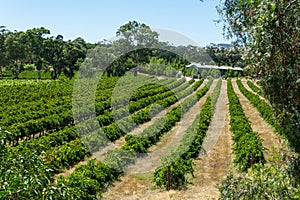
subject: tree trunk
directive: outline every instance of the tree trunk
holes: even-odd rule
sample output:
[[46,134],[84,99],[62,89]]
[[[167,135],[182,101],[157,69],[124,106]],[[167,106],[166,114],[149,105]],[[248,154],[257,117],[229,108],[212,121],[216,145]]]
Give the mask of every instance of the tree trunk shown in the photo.
[[138,70],[136,66],[134,69],[134,76],[136,77],[138,73]]
[[40,81],[41,77],[41,70],[38,70],[38,78]]
[[15,79],[18,79],[19,77],[19,67],[17,63],[15,70]]
[[53,81],[54,80],[56,80],[57,76],[57,70],[55,69],[53,69],[52,73],[51,73]]

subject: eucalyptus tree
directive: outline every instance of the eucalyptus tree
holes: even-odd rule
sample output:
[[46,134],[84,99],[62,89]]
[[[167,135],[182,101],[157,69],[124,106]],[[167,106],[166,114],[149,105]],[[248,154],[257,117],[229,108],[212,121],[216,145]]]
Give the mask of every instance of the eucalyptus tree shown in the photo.
[[143,56],[143,54],[147,53],[147,49],[152,48],[157,44],[158,44],[158,36],[159,34],[155,31],[151,30],[151,28],[147,25],[143,23],[140,23],[136,21],[129,21],[129,22],[123,25],[117,30],[116,35],[119,39],[119,44],[121,48],[122,53],[127,53],[130,51],[135,50],[137,50],[133,52],[134,56],[133,55],[134,62],[138,63]]
[[72,41],[73,44],[77,44],[80,45],[80,49],[82,49],[85,53],[89,47],[88,46],[88,45],[84,39],[80,37],[78,37]]
[[62,67],[62,71],[64,72],[67,77],[72,78],[76,69],[77,71],[79,66],[75,65],[79,63],[77,62],[80,58],[82,60],[85,58],[86,54],[86,48],[84,44],[76,42],[72,41],[74,42],[66,42],[64,45],[63,55],[62,55],[64,59],[64,63]]
[[0,26],[0,79],[2,79],[2,71],[3,67],[7,64],[7,54],[5,45],[5,41],[8,33],[8,30],[4,27],[6,26]]
[[158,42],[158,33],[154,31],[147,25],[143,23],[140,23],[136,21],[129,21],[129,22],[123,25],[117,30],[116,35],[118,37],[119,37],[125,41],[124,44],[127,45],[132,48],[136,46],[138,48],[149,48],[153,46],[154,44]]
[[26,38],[26,33],[22,32],[23,31],[19,32],[15,31],[8,34],[5,40],[5,44],[8,62],[14,75],[14,78],[18,79],[19,72],[22,67],[26,62],[26,53],[27,49]]
[[243,67],[242,62],[241,64],[242,58],[242,56],[244,52],[244,48],[240,46],[234,45],[230,47],[221,47],[214,44],[210,44],[205,48],[207,52],[213,60],[218,66],[223,65],[237,66]]
[[44,27],[38,28],[29,29],[25,32],[27,40],[26,38],[27,49],[26,47],[27,53],[26,51],[27,59],[27,63],[30,63],[35,65],[37,70],[38,70],[38,79],[42,78],[41,77],[41,71],[45,62],[45,58],[44,60],[43,55],[44,48],[43,43],[46,38],[44,37],[49,34],[50,34],[50,30],[46,29]]
[[58,78],[63,71],[67,77],[71,78],[74,76],[75,72],[79,67],[79,63],[86,57],[87,51],[87,47],[85,42],[82,38],[78,38],[73,41],[64,41],[62,35],[58,35],[56,38],[52,37],[46,39],[43,43],[44,49],[43,53],[43,57],[48,63],[52,67],[52,71],[51,75],[53,79]]
[[52,68],[51,77],[56,80],[63,70],[62,67],[64,64],[64,60],[63,56],[64,52],[64,46],[65,42],[63,41],[63,37],[60,35],[59,34],[56,38],[52,37],[48,38],[45,40],[44,39],[43,45],[44,47],[43,56]]

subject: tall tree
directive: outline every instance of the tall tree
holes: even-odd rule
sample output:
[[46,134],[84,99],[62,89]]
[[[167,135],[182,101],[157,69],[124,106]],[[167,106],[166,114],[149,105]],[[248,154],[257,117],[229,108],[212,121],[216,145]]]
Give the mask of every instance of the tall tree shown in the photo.
[[127,24],[123,25],[117,30],[116,35],[116,36],[120,38],[119,40],[119,44],[121,47],[120,49],[121,53],[127,53],[135,49],[139,49],[139,51],[136,51],[134,61],[138,63],[140,58],[143,53],[143,49],[154,47],[154,45],[158,43],[158,33],[154,31],[147,25],[143,23],[140,23],[136,21],[129,21]]
[[86,50],[84,47],[84,45],[76,42],[67,42],[66,44],[65,42],[63,54],[64,59],[63,68],[63,72],[70,78],[72,78],[74,75],[74,71],[79,69],[76,69],[75,66],[76,62],[77,64],[78,59],[83,59],[85,58]]
[[43,46],[44,44],[44,49],[43,56],[47,62],[51,65],[53,69],[52,72],[52,79],[56,79],[63,71],[67,77],[71,78],[75,75],[74,71],[79,69],[78,68],[78,60],[83,60],[85,57],[87,52],[86,45],[85,41],[81,38],[77,38],[76,40],[67,42],[63,40],[63,36],[59,35],[55,38],[52,37],[45,40],[44,41]]
[[7,54],[8,61],[12,71],[13,71],[14,77],[14,78],[18,79],[19,74],[21,67],[25,64],[26,60],[26,53],[27,49],[26,40],[26,33],[22,32],[13,32],[9,34],[8,33],[7,39],[6,37],[5,43]]
[[72,41],[73,44],[77,44],[81,46],[79,47],[84,51],[86,52],[88,47],[88,46],[84,39],[80,37],[79,37]]
[[244,48],[236,45],[229,47],[220,47],[214,44],[211,44],[206,47],[206,51],[218,66],[222,65],[226,65],[233,66],[233,67],[237,65],[241,67],[243,67],[242,63],[241,65],[243,50],[244,52]]
[[51,38],[46,39],[43,44],[44,48],[43,56],[48,63],[53,67],[51,75],[53,79],[57,79],[63,70],[64,62],[64,56],[63,58],[64,52],[64,48],[65,42],[63,41],[63,37],[60,35],[59,35],[55,38],[51,37]]
[[2,79],[2,69],[7,63],[7,53],[5,47],[5,42],[8,32],[8,30],[4,28],[6,27],[4,26],[0,26],[0,79]]
[[138,48],[148,48],[152,46],[156,43],[158,42],[158,33],[154,31],[152,31],[150,27],[147,25],[143,23],[142,24],[136,21],[129,21],[127,24],[123,25],[118,29],[116,33],[117,37],[121,37],[120,38],[125,40],[125,44],[132,48],[135,46]]
[[45,63],[44,59],[42,58],[43,54],[43,42],[45,39],[45,35],[50,34],[50,32],[49,30],[44,28],[45,27],[40,27],[42,28],[38,28],[28,29],[25,33],[27,37],[26,39],[27,49],[27,53],[26,51],[27,57],[27,62],[35,65],[37,70],[38,70],[38,79],[42,78],[41,77],[41,69],[43,68],[43,64]]

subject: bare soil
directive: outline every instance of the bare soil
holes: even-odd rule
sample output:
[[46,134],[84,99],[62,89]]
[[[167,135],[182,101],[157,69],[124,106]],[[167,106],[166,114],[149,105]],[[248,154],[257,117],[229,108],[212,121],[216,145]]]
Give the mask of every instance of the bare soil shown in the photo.
[[[261,99],[263,100],[270,105],[269,101],[267,99],[260,95],[255,92],[248,86],[247,81],[246,79],[241,79],[241,81],[245,88],[249,91],[255,94]],[[255,82],[250,80],[251,82],[255,84]]]
[[234,90],[238,97],[241,103],[246,116],[250,122],[252,128],[254,132],[258,132],[258,133],[263,140],[263,146],[268,149],[266,149],[264,153],[267,159],[271,152],[274,152],[274,150],[279,150],[280,147],[281,149],[281,138],[277,135],[274,133],[274,129],[266,122],[264,121],[257,110],[250,102],[240,91],[236,83],[236,80],[232,80],[232,82]]
[[[194,173],[196,177],[191,179],[194,185],[189,185],[183,190],[177,191],[173,190],[169,191],[163,191],[155,187],[151,181],[155,168],[161,163],[159,158],[169,152],[168,149],[178,146],[181,138],[184,132],[187,128],[192,123],[208,95],[208,94],[199,101],[170,132],[164,135],[159,143],[150,148],[152,154],[139,162],[135,165],[117,182],[106,191],[103,195],[103,199],[160,199],[214,199],[219,197],[219,193],[216,185],[227,175],[228,169],[232,159],[231,156],[231,147],[232,143],[229,128],[228,103],[226,88],[226,81],[223,81],[220,97],[217,103],[216,110],[210,127],[205,138],[203,147],[205,150],[206,154],[202,154],[195,162],[195,171]],[[215,85],[215,82],[208,93],[211,93]]]
[[180,142],[185,132],[192,124],[196,117],[199,113],[202,106],[205,102],[207,98],[213,90],[217,82],[213,82],[209,90],[206,95],[199,100],[183,117],[170,131],[163,135],[157,144],[150,147],[148,155],[144,158],[138,159],[135,165],[129,167],[128,170],[129,173],[143,173],[154,172],[156,167],[161,164],[161,157],[168,155],[172,149],[176,149],[180,144]]
[[[150,121],[140,125],[129,133],[127,134],[136,135],[137,135],[143,132],[145,128],[149,126],[159,119],[164,116],[175,107],[182,103],[184,100],[194,94],[196,92],[193,92],[193,93],[184,98],[181,99],[177,102],[172,105],[166,109],[165,109],[156,115],[157,116],[152,117]],[[203,88],[206,84],[209,81],[205,80],[204,81],[197,90],[199,90]]]

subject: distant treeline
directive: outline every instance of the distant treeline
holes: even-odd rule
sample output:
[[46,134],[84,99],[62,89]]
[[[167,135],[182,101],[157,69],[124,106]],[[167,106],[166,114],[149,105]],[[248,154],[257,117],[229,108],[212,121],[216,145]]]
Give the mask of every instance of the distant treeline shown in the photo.
[[156,73],[162,75],[172,76],[176,73],[174,70],[189,74],[184,67],[191,62],[211,64],[221,64],[234,65],[241,60],[237,49],[233,50],[223,48],[219,49],[211,45],[205,48],[190,45],[186,46],[174,46],[167,42],[162,42],[158,40],[158,33],[154,31],[148,26],[131,20],[130,22],[120,27],[116,32],[117,40],[111,41],[106,40],[93,44],[86,42],[83,38],[79,37],[72,41],[71,40],[65,41],[62,35],[50,36],[50,30],[43,27],[30,29],[23,31],[13,31],[7,30],[4,26],[0,26],[0,79],[5,78],[12,78],[16,79],[21,78],[56,79],[62,74],[69,78],[73,77],[87,56],[91,58],[96,66],[105,69],[105,73],[109,76],[121,76],[127,71],[133,68],[141,69],[143,72]]
[[[63,72],[66,76],[71,77],[74,75],[74,70],[78,69],[78,68],[86,56],[88,50],[93,48],[97,45],[88,43],[82,38],[79,37],[72,41],[64,41],[62,35],[57,35],[56,37],[50,36],[50,30],[42,27],[38,28],[29,29],[25,31],[13,31],[7,30],[4,26],[0,26],[0,78],[8,74],[10,74],[12,78],[19,78],[20,73],[25,70],[36,70],[37,78],[41,78],[42,74],[41,71],[49,71],[47,77],[55,79]],[[4,74],[1,73],[5,70]]]

